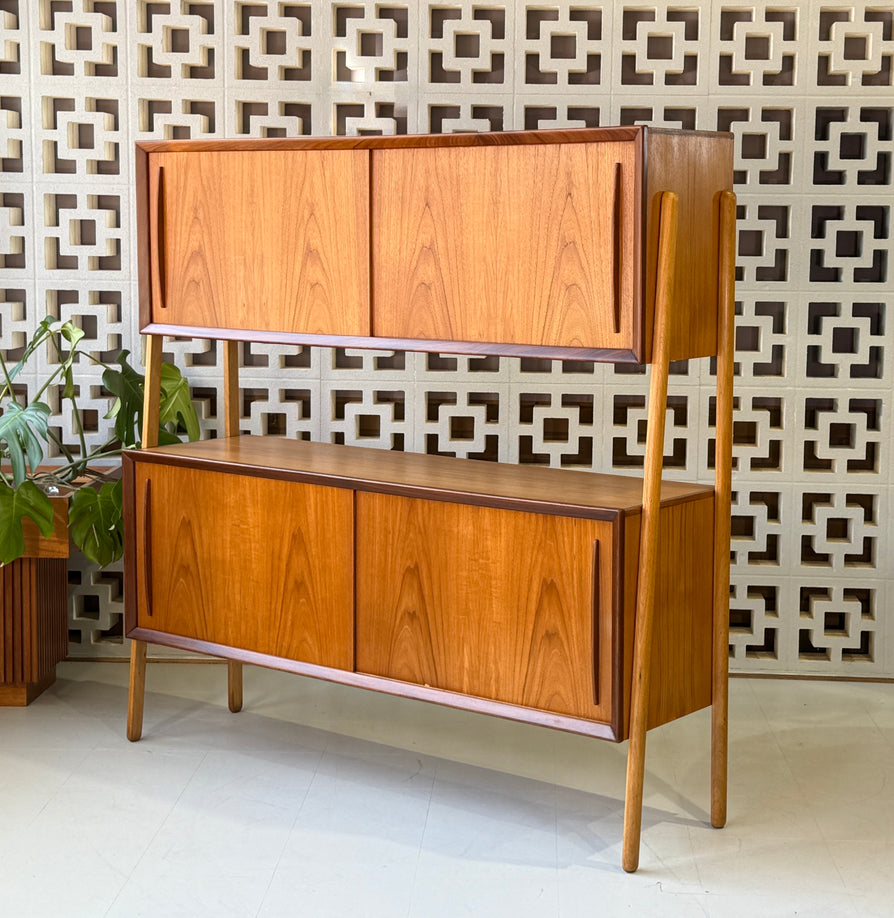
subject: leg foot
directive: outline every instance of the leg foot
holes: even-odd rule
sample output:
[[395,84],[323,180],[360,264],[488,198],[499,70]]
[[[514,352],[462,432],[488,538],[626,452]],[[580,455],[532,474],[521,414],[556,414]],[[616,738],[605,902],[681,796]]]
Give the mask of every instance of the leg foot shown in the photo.
[[711,787],[711,825],[716,828],[721,828],[725,825],[727,817],[728,736],[726,699],[715,699],[712,709]]
[[629,740],[625,802],[625,812],[622,857],[622,867],[627,872],[634,872],[638,869],[640,849],[645,757],[645,730],[636,735],[632,732]]

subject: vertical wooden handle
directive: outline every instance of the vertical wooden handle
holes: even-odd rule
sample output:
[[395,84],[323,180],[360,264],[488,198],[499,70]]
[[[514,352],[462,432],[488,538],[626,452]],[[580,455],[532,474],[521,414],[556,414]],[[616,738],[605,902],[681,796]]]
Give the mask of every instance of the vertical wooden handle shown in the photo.
[[621,276],[622,254],[621,250],[622,220],[622,168],[621,163],[616,163],[615,172],[612,223],[613,246],[612,277],[614,333],[620,334],[621,310]]
[[591,610],[591,624],[593,631],[593,663],[592,667],[593,679],[593,705],[599,705],[599,676],[600,672],[599,661],[599,623],[601,619],[599,601],[600,591],[599,562],[599,541],[594,539],[592,553],[592,587]]
[[153,613],[153,585],[151,509],[151,479],[146,478],[143,494],[143,577],[145,588],[146,608],[147,616],[152,617]]
[[165,250],[164,189],[164,168],[160,165],[155,172],[155,181],[151,184],[152,194],[152,200],[150,208],[151,234],[150,245],[150,255],[152,294],[152,303],[160,308],[166,308],[165,271],[165,265],[164,254]]

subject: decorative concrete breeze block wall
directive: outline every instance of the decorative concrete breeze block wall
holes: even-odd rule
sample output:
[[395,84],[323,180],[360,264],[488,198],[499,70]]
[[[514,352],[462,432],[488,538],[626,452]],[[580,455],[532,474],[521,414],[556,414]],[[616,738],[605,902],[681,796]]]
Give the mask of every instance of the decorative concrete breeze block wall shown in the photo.
[[[892,130],[894,126],[894,4],[858,2],[493,2],[466,0],[325,3],[260,0],[0,0],[0,347],[8,359],[46,313],[80,322],[97,355],[141,347],[137,326],[132,144],[146,139],[500,130],[641,123],[734,131],[739,202],[737,368],[731,633],[732,670],[870,677],[894,676],[891,430],[892,378],[886,317],[892,306]],[[242,348],[242,427],[246,431],[370,446],[603,471],[634,472],[642,465],[647,374],[644,369],[529,360],[254,346]],[[712,480],[711,364],[706,360],[673,368],[666,440],[668,475]],[[121,566],[100,573],[78,556],[71,562],[70,652],[75,657],[121,656]],[[202,409],[206,437],[221,433],[218,355],[214,342],[171,340],[165,350],[185,370]],[[91,410],[92,437],[102,437],[105,402],[98,373],[81,365],[81,403]],[[53,426],[68,438],[72,419],[56,414]]]

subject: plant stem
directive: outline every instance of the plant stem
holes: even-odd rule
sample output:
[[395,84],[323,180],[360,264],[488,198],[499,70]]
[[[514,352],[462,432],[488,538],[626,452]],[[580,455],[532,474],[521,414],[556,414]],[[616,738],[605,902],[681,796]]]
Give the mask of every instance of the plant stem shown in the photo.
[[6,362],[3,357],[2,352],[0,352],[0,370],[2,370],[2,374],[5,381],[3,388],[0,392],[0,400],[8,393],[14,401],[14,396],[12,386],[12,380],[9,374]]

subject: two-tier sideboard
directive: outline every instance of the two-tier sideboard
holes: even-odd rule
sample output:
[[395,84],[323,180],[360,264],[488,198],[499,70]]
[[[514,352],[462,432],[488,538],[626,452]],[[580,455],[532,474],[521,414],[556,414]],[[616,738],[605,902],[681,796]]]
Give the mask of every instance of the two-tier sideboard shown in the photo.
[[[632,871],[638,862],[646,730],[712,705],[712,824],[725,822],[734,222],[731,135],[630,127],[497,134],[244,141],[174,141],[137,144],[137,177],[141,328],[148,338],[144,445],[155,428],[163,335],[210,337],[223,341],[225,438],[128,452],[124,460],[126,515],[126,633],[133,639],[128,737],[141,736],[147,641],[219,655],[230,660],[230,708],[242,705],[241,663],[249,662],[348,684],[614,740],[630,739],[623,864]],[[361,347],[652,364],[645,466],[643,478],[507,465],[238,434],[238,341]],[[717,356],[715,482],[706,484],[661,481],[669,360]]]

